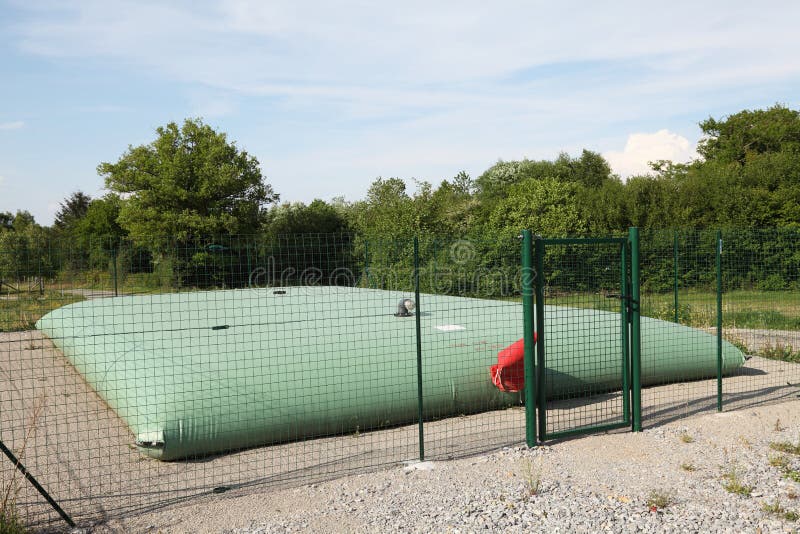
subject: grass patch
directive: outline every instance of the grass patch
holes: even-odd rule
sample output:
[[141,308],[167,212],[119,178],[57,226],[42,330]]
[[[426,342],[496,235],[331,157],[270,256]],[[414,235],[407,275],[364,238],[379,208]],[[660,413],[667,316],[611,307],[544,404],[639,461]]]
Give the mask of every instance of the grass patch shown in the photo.
[[788,468],[789,464],[789,458],[782,454],[777,455],[770,455],[769,460],[770,466],[777,467],[783,470]]
[[684,432],[680,436],[680,441],[684,443],[692,443],[696,440],[689,434]]
[[523,462],[523,478],[525,482],[525,497],[531,497],[539,494],[541,483],[541,458],[535,467],[531,459],[527,458]]
[[800,471],[786,468],[785,470],[784,468],[784,477],[795,482],[800,483]]
[[795,511],[784,508],[780,503],[776,501],[776,502],[771,504],[765,503],[762,506],[762,510],[766,512],[780,517],[785,520],[794,522],[800,519],[800,515]]
[[682,463],[681,466],[680,466],[682,470],[689,472],[694,472],[698,470],[698,469],[694,464],[688,463]]
[[794,363],[800,363],[800,352],[794,350],[791,345],[785,345],[781,343],[777,343],[775,344],[769,344],[762,348],[758,353],[761,356],[766,358]]
[[730,493],[746,497],[748,497],[752,494],[753,487],[744,483],[741,479],[735,467],[733,467],[723,474],[723,488]]
[[[9,481],[0,490],[0,534],[23,534],[28,532],[23,523],[16,506],[16,499],[20,489],[20,477],[18,469],[14,469]],[[28,429],[23,439],[22,444],[16,455],[21,463],[25,455],[25,450],[36,429],[40,417],[46,405],[46,397],[42,396],[37,400],[30,418]]]
[[646,500],[646,504],[651,510],[655,510],[667,508],[675,502],[674,496],[671,492],[660,490],[652,490],[649,494]]
[[[724,297],[723,326],[727,328],[748,328],[790,330],[800,330],[800,291],[783,291],[778,294],[773,291],[745,290],[725,291]],[[716,295],[713,289],[707,290],[683,290],[679,291],[678,322],[693,327],[716,327]],[[619,301],[600,293],[548,294],[548,304],[586,308],[609,311],[619,311]],[[669,321],[675,321],[674,296],[672,292],[656,293],[644,291],[641,309],[641,315]]]
[[787,330],[795,330],[800,328],[800,318],[796,316],[787,315],[785,311],[781,309],[781,304],[779,301],[774,303],[778,310],[762,310],[747,308],[747,304],[744,305],[744,309],[731,309],[723,312],[723,326],[728,327],[768,329]]
[[82,296],[69,294],[53,290],[48,290],[42,295],[38,293],[18,293],[0,298],[0,332],[21,331],[34,329],[36,321],[48,312],[68,304],[85,300]]
[[788,442],[773,442],[768,445],[773,449],[781,453],[777,455],[769,455],[769,461],[770,465],[778,468],[782,471],[784,478],[800,483],[800,471],[790,468],[790,459],[787,454],[797,455],[800,454],[800,445],[795,445]]
[[23,525],[14,508],[10,508],[12,509],[0,511],[0,534],[23,534],[28,533],[24,525]]
[[770,448],[778,452],[796,455],[800,455],[800,443],[794,444],[784,441],[782,442],[771,442],[769,445]]

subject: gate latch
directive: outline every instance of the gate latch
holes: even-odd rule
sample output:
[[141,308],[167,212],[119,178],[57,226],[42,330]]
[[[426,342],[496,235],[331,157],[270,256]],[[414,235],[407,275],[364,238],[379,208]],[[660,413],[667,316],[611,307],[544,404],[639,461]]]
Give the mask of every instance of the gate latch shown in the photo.
[[624,295],[617,293],[611,293],[604,296],[607,298],[613,298],[618,299],[625,302],[626,308],[629,313],[633,311],[634,307],[638,307],[638,302],[633,299],[631,295]]

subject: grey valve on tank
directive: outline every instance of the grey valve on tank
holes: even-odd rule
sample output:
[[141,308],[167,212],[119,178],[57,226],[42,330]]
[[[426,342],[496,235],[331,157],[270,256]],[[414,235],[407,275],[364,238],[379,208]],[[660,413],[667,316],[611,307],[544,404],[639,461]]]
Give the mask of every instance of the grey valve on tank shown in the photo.
[[408,317],[413,316],[413,312],[415,308],[415,303],[412,299],[404,298],[399,302],[397,307],[397,311],[394,315],[397,317]]

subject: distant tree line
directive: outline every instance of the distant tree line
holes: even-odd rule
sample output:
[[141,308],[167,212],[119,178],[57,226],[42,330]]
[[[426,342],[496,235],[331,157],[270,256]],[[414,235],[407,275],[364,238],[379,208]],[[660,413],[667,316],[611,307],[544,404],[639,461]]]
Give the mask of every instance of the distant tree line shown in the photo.
[[[516,265],[519,229],[528,228],[543,236],[621,235],[628,227],[638,226],[651,240],[644,262],[672,253],[672,233],[655,232],[666,228],[681,229],[686,239],[702,242],[713,229],[776,229],[773,240],[784,248],[761,244],[766,235],[750,232],[747,243],[737,242],[741,254],[758,249],[761,259],[782,273],[769,283],[755,281],[757,265],[733,278],[739,282],[781,288],[798,283],[798,276],[782,258],[800,233],[800,112],[777,104],[769,109],[743,111],[720,119],[708,118],[700,123],[703,136],[697,149],[701,157],[691,163],[651,162],[652,172],[622,180],[600,154],[584,149],[579,156],[560,154],[555,160],[498,161],[475,179],[464,172],[435,184],[419,181],[412,192],[400,177],[376,178],[363,199],[285,203],[265,180],[257,159],[197,118],[158,128],[153,143],[129,148],[116,162],[102,162],[97,169],[110,193],[94,200],[79,190],[62,202],[52,227],[39,226],[28,212],[0,213],[0,279],[16,279],[33,272],[50,278],[65,269],[109,269],[109,262],[124,263],[128,272],[161,272],[162,276],[187,286],[243,286],[255,270],[269,258],[276,272],[293,265],[301,270],[318,266],[326,277],[339,266],[410,270],[409,246],[414,236],[422,236],[422,258],[474,273],[481,269],[510,272]],[[649,282],[655,288],[664,288],[671,274],[653,262]],[[452,243],[464,241],[472,247],[454,261]],[[335,241],[311,238],[315,233],[341,236]]]

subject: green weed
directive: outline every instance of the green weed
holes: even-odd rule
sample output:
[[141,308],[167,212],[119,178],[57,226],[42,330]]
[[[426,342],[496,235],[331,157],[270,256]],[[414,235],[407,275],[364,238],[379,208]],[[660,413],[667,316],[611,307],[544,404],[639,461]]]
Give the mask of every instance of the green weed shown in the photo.
[[800,514],[795,511],[786,509],[777,501],[771,504],[765,503],[762,506],[762,510],[768,513],[776,515],[787,521],[796,521],[800,518]]
[[[777,300],[774,292],[759,290],[734,290],[725,292],[723,320],[723,327],[793,330],[800,329],[800,291],[783,291]],[[678,320],[681,324],[697,327],[709,327],[716,326],[716,295],[714,290],[688,289],[679,293]],[[675,318],[674,296],[672,292],[657,293],[646,290],[642,300],[641,314],[645,316],[671,321]],[[614,299],[608,299],[601,295],[595,295],[587,300],[586,294],[558,294],[551,297],[551,304],[614,311],[619,310],[619,302]],[[744,344],[738,345],[734,342],[737,347],[744,351]]]
[[84,300],[83,296],[67,294],[63,294],[59,291],[46,291],[44,295],[37,293],[20,293],[0,300],[0,332],[21,331],[34,329],[36,321],[48,312],[65,305]]
[[681,442],[686,443],[692,443],[696,440],[689,434],[684,432],[680,436],[680,438]]
[[786,468],[784,471],[784,477],[795,482],[800,483],[800,471]]
[[782,454],[777,455],[770,455],[769,460],[770,466],[777,467],[783,470],[788,468],[789,462],[789,458]]
[[25,534],[27,531],[17,514],[15,509],[12,505],[8,510],[4,510],[0,511],[0,534]]
[[526,458],[523,462],[523,476],[525,483],[525,487],[526,497],[534,496],[539,493],[541,484],[541,458],[535,467],[530,458]]
[[[19,470],[14,469],[8,483],[2,488],[0,488],[0,534],[25,534],[27,531],[18,512],[16,505],[16,498],[20,490]],[[33,435],[42,412],[45,406],[46,396],[41,396],[35,405],[30,420],[27,431],[23,439],[22,444],[16,455],[20,463],[25,455],[26,446]]]
[[723,488],[730,493],[742,496],[748,497],[752,494],[753,487],[745,484],[741,479],[735,467],[731,467],[728,471],[723,474]]
[[784,345],[781,343],[777,343],[773,345],[769,344],[762,348],[758,353],[760,356],[771,359],[795,363],[800,363],[800,352],[795,351],[791,345]]
[[723,338],[728,342],[745,354],[751,354],[752,352],[751,350],[742,339],[736,336],[723,334]]
[[769,445],[770,448],[778,452],[791,454],[796,455],[800,455],[800,443],[794,444],[785,441],[783,442],[771,442]]
[[652,490],[649,494],[646,500],[646,505],[651,509],[663,509],[675,503],[674,495],[670,492],[661,490]]

